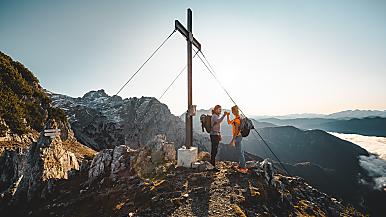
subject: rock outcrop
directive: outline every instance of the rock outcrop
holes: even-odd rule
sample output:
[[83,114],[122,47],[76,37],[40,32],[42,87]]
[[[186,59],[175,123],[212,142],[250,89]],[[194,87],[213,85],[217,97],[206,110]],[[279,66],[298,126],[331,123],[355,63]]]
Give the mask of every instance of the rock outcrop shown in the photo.
[[[61,180],[66,180],[77,174],[80,167],[80,163],[87,158],[93,157],[93,151],[86,148],[76,141],[71,130],[67,124],[51,120],[45,125],[45,129],[61,129],[61,133],[51,138],[44,135],[42,131],[37,141],[28,146],[28,149],[19,148],[15,149],[6,149],[0,156],[0,182],[1,186],[0,190],[1,194],[0,203],[0,213],[5,210],[10,209],[19,208],[22,203],[29,203],[45,199],[47,195],[52,193],[55,189],[56,183]],[[77,151],[76,155],[70,150]]]
[[1,196],[2,200],[13,197],[15,193],[19,186],[20,182],[24,175],[27,167],[27,158],[25,154],[21,150],[23,149],[18,149],[16,150],[5,150],[2,154],[0,158],[0,188]]
[[95,158],[92,160],[88,174],[89,179],[92,181],[101,177],[108,177],[115,181],[127,178],[134,174],[136,174],[142,177],[146,177],[155,176],[165,171],[165,166],[170,166],[174,164],[176,160],[176,151],[173,143],[166,142],[166,136],[162,135],[157,135],[143,147],[137,150],[132,149],[128,146],[124,145],[117,146],[112,149],[105,149],[96,154]]
[[130,174],[124,182],[112,181],[111,169],[99,175],[103,180],[92,185],[87,178],[83,184],[75,185],[71,181],[61,186],[61,191],[69,193],[56,195],[54,201],[48,199],[37,206],[31,208],[28,212],[33,216],[159,216],[288,216],[361,216],[363,215],[351,207],[315,189],[309,185],[301,178],[285,176],[275,171],[266,170],[272,165],[267,161],[261,162],[250,162],[249,165],[256,165],[250,168],[250,172],[245,174],[234,170],[235,164],[230,162],[218,162],[219,171],[169,167],[162,176],[156,177],[151,179],[141,178],[136,174]]
[[[269,215],[284,216],[313,215],[318,216],[337,216],[342,215],[357,216],[362,215],[354,209],[323,193],[310,186],[302,178],[286,176],[277,171],[269,160],[247,162],[250,171],[246,174],[235,171],[236,163],[222,161],[218,162],[218,173],[205,159],[209,153],[203,153],[197,168],[179,168],[175,166],[176,151],[173,143],[169,142],[164,135],[158,135],[137,150],[125,145],[116,146],[112,149],[105,149],[96,154],[90,162],[81,165],[83,172],[70,173],[78,170],[79,166],[71,153],[62,150],[60,134],[53,139],[42,138],[30,148],[27,158],[28,162],[25,171],[22,175],[15,195],[20,196],[23,192],[26,198],[34,199],[25,201],[29,205],[15,211],[14,207],[22,207],[15,201],[5,209],[0,209],[0,213],[16,215],[45,216],[241,216]],[[14,159],[8,162],[18,161]]]
[[120,179],[124,179],[128,177],[132,174],[131,167],[131,161],[138,152],[125,145],[120,145],[122,146],[117,146],[113,149],[105,149],[99,152],[92,161],[90,167],[88,174],[90,180],[94,180],[102,176],[106,176],[110,177],[114,181]]
[[176,151],[173,143],[167,142],[165,135],[157,135],[150,141],[144,146],[140,149],[138,154],[133,163],[133,168],[139,176],[144,177],[153,177],[158,175],[164,173],[167,168],[174,165],[176,161]]
[[[22,195],[25,191],[29,201],[35,198],[39,198],[44,197],[44,194],[52,190],[53,181],[60,179],[68,179],[70,173],[74,170],[79,170],[79,163],[73,152],[65,150],[62,144],[62,137],[67,138],[68,134],[67,133],[55,136],[54,138],[44,136],[42,132],[38,142],[32,144],[27,155],[27,167],[23,173],[23,177],[19,191]],[[53,120],[46,124],[46,129],[55,129],[59,127],[57,123]]]

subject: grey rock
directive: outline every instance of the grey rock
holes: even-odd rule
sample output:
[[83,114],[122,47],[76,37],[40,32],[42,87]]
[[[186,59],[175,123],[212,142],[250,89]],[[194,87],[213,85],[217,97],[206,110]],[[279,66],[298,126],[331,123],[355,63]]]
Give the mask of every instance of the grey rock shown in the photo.
[[166,136],[162,135],[157,135],[140,149],[137,156],[132,160],[134,171],[141,176],[146,177],[153,175],[162,173],[168,166],[173,166],[176,160],[176,151],[174,147],[173,143],[171,143],[166,140]]
[[98,178],[100,176],[110,172],[111,168],[111,164],[112,160],[113,149],[106,149],[97,153],[93,160],[92,160],[89,171],[89,178],[92,179]]
[[114,181],[115,180],[122,178],[130,178],[131,172],[131,166],[130,161],[134,155],[135,156],[138,152],[137,151],[132,149],[125,145],[121,145],[114,148],[111,165],[111,177]]
[[214,168],[214,166],[210,163],[206,161],[197,161],[199,162],[195,162],[192,166],[192,167],[197,169],[197,170],[201,172],[204,171],[213,170]]
[[110,177],[113,181],[127,179],[132,179],[132,173],[131,160],[133,160],[133,157],[138,155],[138,151],[132,149],[128,146],[124,145],[120,145],[112,149],[105,149],[97,153],[90,165],[88,176],[91,181],[96,179],[100,177]]

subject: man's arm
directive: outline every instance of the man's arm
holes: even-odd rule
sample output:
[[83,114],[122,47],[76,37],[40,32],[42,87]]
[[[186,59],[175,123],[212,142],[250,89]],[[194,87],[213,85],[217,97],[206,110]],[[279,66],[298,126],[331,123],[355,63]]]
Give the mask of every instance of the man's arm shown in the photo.
[[214,124],[213,122],[214,125],[217,124],[221,123],[223,120],[225,116],[225,114],[222,114],[224,115],[220,118],[218,118],[217,114],[215,117]]

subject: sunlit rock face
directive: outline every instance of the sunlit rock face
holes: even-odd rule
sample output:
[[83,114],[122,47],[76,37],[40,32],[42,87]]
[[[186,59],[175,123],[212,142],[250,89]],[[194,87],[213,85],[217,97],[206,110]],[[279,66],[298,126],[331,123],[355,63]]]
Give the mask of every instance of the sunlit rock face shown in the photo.
[[[23,181],[22,183],[28,185],[22,187],[25,187],[27,191],[27,198],[30,200],[36,197],[43,197],[47,190],[49,193],[52,189],[52,181],[60,179],[68,179],[71,171],[79,170],[79,164],[75,154],[65,149],[63,145],[62,139],[68,139],[68,137],[73,135],[63,127],[62,133],[52,138],[45,136],[43,132],[42,132],[38,142],[32,144],[28,153],[27,159],[28,163],[28,168],[25,172]],[[46,124],[46,129],[54,129],[58,128],[62,125],[54,121],[51,121]]]
[[[28,149],[6,150],[0,157],[0,174],[2,186],[1,190],[3,193],[3,199],[12,199],[12,201],[22,200],[27,199],[29,202],[35,198],[44,198],[46,194],[53,190],[53,184],[56,180],[67,179],[73,174],[80,169],[79,160],[73,152],[69,151],[69,145],[64,145],[64,142],[70,143],[74,142],[75,148],[79,148],[78,145],[80,145],[73,136],[73,133],[66,123],[57,122],[54,120],[49,120],[45,126],[45,129],[61,129],[60,133],[52,138],[45,136],[43,130],[40,134],[40,136],[36,142],[32,142]],[[78,156],[83,153],[77,153]]]

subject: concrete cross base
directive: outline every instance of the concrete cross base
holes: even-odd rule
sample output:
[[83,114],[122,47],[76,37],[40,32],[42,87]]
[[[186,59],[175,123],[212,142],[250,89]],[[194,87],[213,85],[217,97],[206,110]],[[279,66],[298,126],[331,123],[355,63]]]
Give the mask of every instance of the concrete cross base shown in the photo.
[[182,148],[178,149],[177,154],[177,166],[182,166],[187,168],[191,168],[193,163],[195,163],[197,160],[198,151],[197,147],[191,147],[190,149]]

